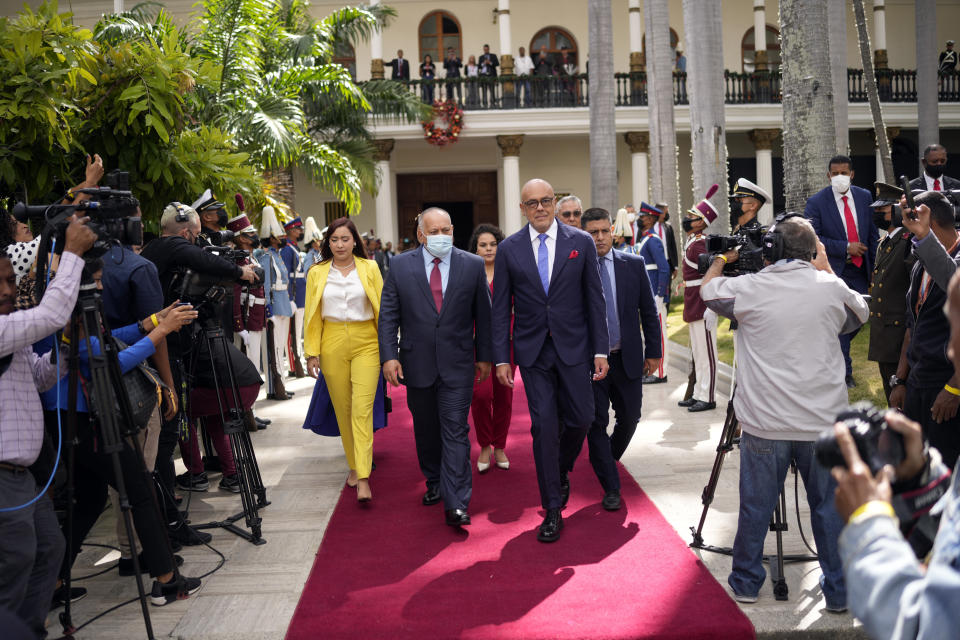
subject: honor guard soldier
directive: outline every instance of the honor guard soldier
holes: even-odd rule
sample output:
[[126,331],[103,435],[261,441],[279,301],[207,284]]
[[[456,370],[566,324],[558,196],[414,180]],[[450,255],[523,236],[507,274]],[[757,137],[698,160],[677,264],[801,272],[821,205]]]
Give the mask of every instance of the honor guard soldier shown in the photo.
[[868,359],[877,362],[887,399],[892,387],[891,380],[896,381],[896,371],[906,330],[906,295],[909,287],[911,270],[916,259],[912,251],[912,234],[902,227],[901,213],[897,205],[903,192],[899,188],[878,181],[875,185],[876,200],[870,205],[873,210],[874,221],[878,229],[886,230],[886,236],[880,241],[869,290],[870,332]]
[[303,325],[306,289],[306,281],[304,263],[298,244],[304,234],[303,224],[299,215],[283,225],[286,233],[286,242],[279,252],[288,273],[288,292],[293,312],[293,319],[290,326],[289,355],[291,362],[291,375],[301,378],[305,376],[299,355],[302,351]]
[[760,209],[767,203],[772,201],[770,194],[759,186],[745,178],[739,178],[734,191],[730,197],[738,206],[739,210],[735,221],[731,214],[731,225],[733,233],[743,230],[759,228],[761,225],[758,219]]
[[221,245],[219,231],[228,225],[228,217],[224,207],[226,206],[215,198],[209,188],[193,203],[192,207],[200,217],[201,222],[202,232],[213,245]]
[[653,206],[643,202],[640,206],[638,223],[639,229],[638,237],[633,247],[633,253],[641,256],[646,264],[646,270],[654,296],[660,327],[662,358],[656,371],[643,377],[643,384],[655,384],[667,381],[667,344],[666,321],[667,317],[666,304],[669,294],[671,274],[665,248],[660,238],[652,231],[663,213]]
[[320,248],[324,233],[320,231],[314,218],[308,217],[304,223],[304,235],[303,240],[306,251],[304,259],[304,273],[308,272],[313,265],[321,261]]
[[292,393],[286,391],[283,384],[283,375],[286,369],[284,363],[288,361],[285,356],[290,319],[294,314],[288,292],[289,276],[279,252],[285,235],[272,206],[265,206],[262,211],[261,234],[261,242],[264,250],[258,259],[264,271],[264,286],[268,320],[267,339],[267,365],[265,373],[268,383],[268,399],[282,400],[292,397]]
[[684,302],[683,319],[688,325],[692,355],[696,373],[696,382],[691,399],[678,402],[679,406],[686,406],[691,413],[716,409],[715,392],[717,367],[716,352],[716,338],[717,314],[707,309],[700,295],[701,275],[698,268],[698,257],[706,251],[705,237],[702,233],[719,215],[709,199],[719,188],[715,183],[708,191],[705,198],[688,211],[682,222],[682,228],[688,234],[684,244],[682,275],[684,283]]

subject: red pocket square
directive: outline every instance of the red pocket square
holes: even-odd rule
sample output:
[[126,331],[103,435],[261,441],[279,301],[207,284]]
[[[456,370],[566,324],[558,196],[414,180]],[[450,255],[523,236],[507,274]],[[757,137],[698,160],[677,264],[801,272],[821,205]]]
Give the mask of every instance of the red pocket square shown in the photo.
[[568,259],[574,259],[578,257],[579,256],[579,252],[575,249],[573,250],[572,250],[568,257]]

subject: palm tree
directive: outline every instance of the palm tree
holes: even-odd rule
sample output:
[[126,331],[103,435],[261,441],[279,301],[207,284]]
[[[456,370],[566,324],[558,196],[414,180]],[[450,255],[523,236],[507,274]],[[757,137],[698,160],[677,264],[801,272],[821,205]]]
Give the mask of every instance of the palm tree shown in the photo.
[[916,27],[917,73],[916,79],[918,120],[918,140],[920,148],[939,142],[938,97],[938,73],[936,35],[937,25],[935,0],[917,0],[915,5]]
[[666,202],[676,216],[681,212],[677,180],[677,153],[674,115],[673,68],[674,60],[670,40],[669,15],[667,0],[645,0],[644,9],[646,53],[646,69],[649,98],[650,146],[651,156],[651,191],[656,200]]
[[[727,185],[727,152],[725,142],[725,126],[723,64],[721,56],[694,56],[688,59],[687,76],[690,107],[693,170],[693,201],[701,199],[712,184]],[[683,12],[687,51],[718,51],[722,49],[722,33],[721,0],[683,0]],[[729,218],[729,200],[723,196],[717,207],[719,214],[718,228],[726,229]]]
[[618,178],[617,174],[613,52],[612,13],[609,0],[590,0],[588,9],[589,21],[589,58],[590,62],[589,87],[591,191],[591,206],[604,208],[612,212],[618,208]]
[[829,52],[828,31],[822,27],[827,21],[827,0],[781,0],[779,13],[781,34],[783,111],[784,179],[786,206],[789,211],[803,211],[807,199],[822,186],[824,173],[836,145]]
[[832,49],[830,53],[836,145],[836,152],[847,156],[849,152],[848,91],[847,87],[846,24],[846,0],[828,0],[828,21],[829,39]]
[[853,5],[858,34],[858,41],[864,76],[876,138],[882,162],[884,175],[881,179],[889,184],[893,184],[895,179],[891,153],[879,97],[877,83],[873,63],[872,48],[866,22],[863,0],[853,0]]

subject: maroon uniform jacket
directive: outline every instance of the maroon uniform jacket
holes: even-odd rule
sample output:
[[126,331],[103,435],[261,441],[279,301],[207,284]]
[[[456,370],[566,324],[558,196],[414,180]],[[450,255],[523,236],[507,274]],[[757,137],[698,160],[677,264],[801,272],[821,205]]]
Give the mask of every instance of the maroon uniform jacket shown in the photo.
[[[234,284],[234,307],[233,311],[234,321],[234,329],[238,332],[244,330],[252,332],[258,332],[264,330],[266,326],[265,292],[262,284],[255,287],[242,287],[238,284]],[[245,264],[258,265],[249,256]]]
[[684,293],[683,321],[687,323],[703,319],[706,308],[700,294],[700,285],[702,277],[698,270],[698,256],[706,251],[704,235],[698,234],[689,236],[684,245],[684,255],[682,267],[682,277],[685,284]]

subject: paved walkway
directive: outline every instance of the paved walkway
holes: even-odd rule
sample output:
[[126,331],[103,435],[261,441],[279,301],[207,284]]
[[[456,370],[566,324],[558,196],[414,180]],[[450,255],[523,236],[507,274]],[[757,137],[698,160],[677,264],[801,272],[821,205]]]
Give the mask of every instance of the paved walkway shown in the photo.
[[[338,439],[320,437],[300,428],[312,388],[312,379],[290,381],[296,397],[286,402],[258,402],[258,415],[274,420],[269,429],[254,434],[253,439],[271,505],[262,511],[265,545],[254,546],[223,530],[214,530],[213,545],[228,559],[222,568],[205,580],[202,590],[190,599],[150,610],[155,636],[202,640],[250,640],[283,638],[343,483],[347,471]],[[682,395],[686,377],[677,368],[669,370],[670,383],[645,387],[645,414],[623,462],[685,542],[690,542],[690,527],[697,524],[701,511],[700,493],[708,480],[722,426],[726,398],[721,398],[716,411],[693,415],[675,405]],[[788,602],[775,601],[768,582],[761,591],[759,603],[741,606],[754,624],[760,637],[865,637],[850,616],[826,613],[818,585],[819,567],[815,562],[788,565],[786,573],[790,593]],[[703,534],[708,545],[731,546],[736,528],[737,510],[738,454],[728,455]],[[74,624],[78,625],[104,610],[137,594],[133,578],[118,578],[114,571],[77,583],[90,589],[90,596],[74,605]],[[130,604],[97,620],[74,636],[82,639],[127,640],[146,637],[138,604]],[[239,510],[239,497],[215,489],[217,476],[212,476],[210,492],[192,494],[191,516],[196,523],[221,518]],[[117,552],[87,546],[79,558],[73,575],[82,576],[115,563]],[[185,574],[199,575],[215,568],[220,558],[205,547],[184,548]],[[788,477],[789,531],[783,535],[787,554],[805,553],[796,524],[792,478]],[[723,586],[731,564],[728,556],[697,552]],[[89,541],[113,545],[113,515],[108,507]],[[803,490],[800,486],[801,517],[807,538],[812,541]],[[57,637],[60,627],[51,615],[51,637]],[[773,534],[767,538],[767,551],[775,552]],[[371,484],[377,498],[376,473]],[[412,450],[410,464],[417,464]]]

